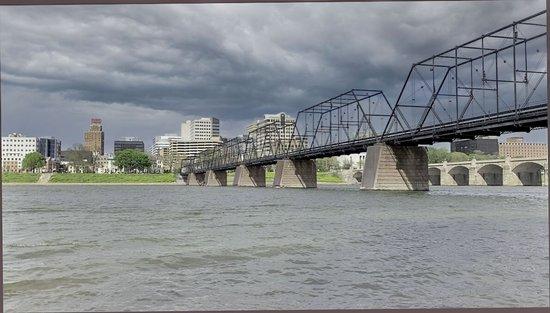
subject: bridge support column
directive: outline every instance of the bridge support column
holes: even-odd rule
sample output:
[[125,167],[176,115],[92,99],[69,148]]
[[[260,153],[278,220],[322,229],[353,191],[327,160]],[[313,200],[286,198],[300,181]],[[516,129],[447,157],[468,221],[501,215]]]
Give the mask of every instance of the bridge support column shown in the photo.
[[447,161],[443,161],[441,170],[440,168],[440,185],[443,186],[450,186],[457,185],[455,180],[454,179],[450,173],[449,175],[449,168],[447,164]]
[[205,173],[190,173],[188,176],[187,183],[188,185],[193,186],[203,186],[205,181]]
[[377,144],[368,148],[363,173],[362,184],[361,189],[372,190],[413,190],[424,191],[429,189],[428,161],[426,149],[424,147],[412,146],[391,146],[384,144]]
[[456,186],[457,184],[453,177],[447,172],[442,171],[441,174],[441,186]]
[[253,166],[239,165],[235,170],[235,174],[233,184],[233,186],[259,187],[266,187],[266,172],[264,167],[259,165]]
[[285,159],[283,160],[278,160],[276,164],[275,174],[273,186],[278,187],[305,188],[317,188],[317,170],[315,160],[295,160]]
[[205,185],[208,186],[227,186],[227,173],[225,170],[221,171],[208,170],[206,173],[206,178]]
[[512,161],[510,157],[506,157],[505,162],[503,166],[503,186],[523,186],[523,184],[519,178],[516,173],[513,172],[513,168]]
[[470,165],[468,168],[468,185],[473,186],[487,186],[487,183],[483,177],[478,171],[478,167],[475,159],[474,159],[470,161]]

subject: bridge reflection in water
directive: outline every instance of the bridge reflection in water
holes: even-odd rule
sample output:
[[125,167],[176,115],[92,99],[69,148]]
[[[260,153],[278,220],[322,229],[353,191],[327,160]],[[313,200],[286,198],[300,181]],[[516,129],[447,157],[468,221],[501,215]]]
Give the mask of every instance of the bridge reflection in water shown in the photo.
[[484,164],[480,161],[473,168],[471,164],[442,165],[429,170],[426,149],[418,145],[486,135],[499,135],[506,132],[529,131],[536,128],[547,127],[546,18],[545,10],[416,63],[412,66],[393,106],[381,90],[354,89],[299,111],[295,122],[289,123],[284,118],[205,151],[182,163],[182,174],[189,185],[224,186],[228,184],[226,171],[236,169],[233,186],[265,186],[265,166],[276,164],[274,187],[316,187],[316,172],[315,159],[367,151],[361,182],[363,189],[405,190],[428,190],[430,184],[483,185],[546,184],[546,166],[536,162]]

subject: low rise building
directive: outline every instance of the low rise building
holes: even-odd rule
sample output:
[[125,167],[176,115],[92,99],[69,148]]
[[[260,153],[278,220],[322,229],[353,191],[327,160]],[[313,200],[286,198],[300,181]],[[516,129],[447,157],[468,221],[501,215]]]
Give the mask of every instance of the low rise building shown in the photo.
[[547,144],[541,143],[532,143],[524,142],[524,137],[510,137],[504,142],[499,144],[499,155],[501,156],[515,158],[548,158],[548,149]]
[[217,146],[222,144],[222,140],[208,141],[187,141],[180,139],[171,139],[170,142],[169,152],[169,156],[165,165],[172,169],[176,169],[181,166],[181,162],[185,159],[193,158],[201,152],[208,149],[213,148]]
[[62,170],[66,172],[73,173],[94,172],[94,155],[91,151],[83,150],[62,150],[61,153],[60,162]]
[[115,164],[114,155],[112,154],[106,154],[104,155],[98,155],[94,161],[95,172],[98,173],[115,173],[120,172],[118,168]]
[[498,138],[494,136],[490,137],[480,137],[472,140],[468,139],[464,140],[456,140],[451,143],[451,152],[460,152],[468,154],[477,153],[499,156],[499,147]]

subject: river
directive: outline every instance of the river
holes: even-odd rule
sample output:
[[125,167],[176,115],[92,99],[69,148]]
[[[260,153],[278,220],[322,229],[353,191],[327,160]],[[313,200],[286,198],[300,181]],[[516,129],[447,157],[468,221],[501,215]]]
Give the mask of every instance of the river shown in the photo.
[[388,192],[360,191],[357,186],[325,185],[309,190],[261,188],[165,186],[5,186],[3,190],[4,265],[5,310],[13,312],[30,311],[267,309],[535,306],[549,306],[547,187],[432,187],[431,192]]

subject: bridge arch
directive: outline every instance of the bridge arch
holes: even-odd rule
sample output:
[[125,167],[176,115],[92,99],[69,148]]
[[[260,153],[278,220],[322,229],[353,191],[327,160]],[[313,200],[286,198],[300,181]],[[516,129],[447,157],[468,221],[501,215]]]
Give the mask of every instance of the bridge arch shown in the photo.
[[518,177],[523,186],[542,186],[542,182],[543,176],[544,166],[538,163],[532,162],[525,162],[519,164],[513,168],[512,172]]
[[488,186],[502,186],[503,184],[503,169],[501,166],[494,164],[488,164],[483,166],[477,170],[478,174],[479,174]]
[[453,179],[456,185],[461,186],[465,186],[469,185],[469,170],[468,168],[464,166],[458,165],[459,166],[455,166],[448,171],[448,173]]
[[441,171],[439,168],[435,167],[429,167],[428,170],[429,181],[431,184],[432,185],[436,186],[441,185]]

